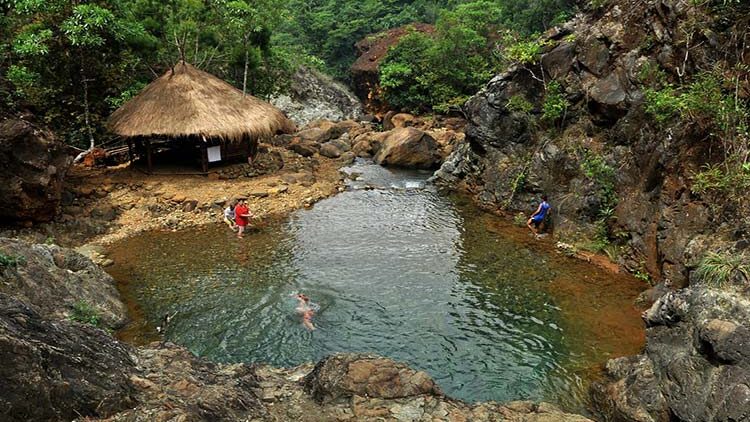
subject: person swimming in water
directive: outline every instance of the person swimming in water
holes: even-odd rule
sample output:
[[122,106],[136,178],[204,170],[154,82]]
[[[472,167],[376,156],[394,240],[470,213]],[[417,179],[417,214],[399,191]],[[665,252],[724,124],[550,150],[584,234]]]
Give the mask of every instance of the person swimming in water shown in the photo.
[[312,319],[315,313],[314,309],[311,305],[309,297],[299,292],[296,296],[298,303],[296,310],[302,317],[302,325],[306,328],[311,331],[316,329],[312,322]]

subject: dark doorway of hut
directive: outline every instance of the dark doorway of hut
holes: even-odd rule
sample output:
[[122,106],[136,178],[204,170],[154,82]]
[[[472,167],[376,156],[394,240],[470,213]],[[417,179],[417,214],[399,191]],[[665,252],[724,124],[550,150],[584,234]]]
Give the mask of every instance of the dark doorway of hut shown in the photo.
[[[131,166],[147,174],[192,175],[207,175],[212,168],[238,163],[250,162],[257,154],[258,141],[246,135],[235,141],[230,141],[219,138],[211,138],[190,136],[171,138],[136,138],[127,140]],[[154,171],[157,166],[159,171]]]

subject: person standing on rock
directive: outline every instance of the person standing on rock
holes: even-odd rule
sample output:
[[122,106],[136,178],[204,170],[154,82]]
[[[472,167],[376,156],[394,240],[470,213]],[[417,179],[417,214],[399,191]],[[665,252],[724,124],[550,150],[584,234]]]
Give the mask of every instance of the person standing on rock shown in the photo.
[[535,212],[532,214],[527,222],[527,225],[534,235],[538,235],[540,228],[544,222],[551,208],[550,204],[548,203],[548,199],[547,195],[542,195],[542,201]]
[[252,216],[246,203],[245,199],[240,199],[238,204],[234,207],[235,216],[235,220],[238,230],[237,237],[242,238],[246,227],[249,223],[249,218]]

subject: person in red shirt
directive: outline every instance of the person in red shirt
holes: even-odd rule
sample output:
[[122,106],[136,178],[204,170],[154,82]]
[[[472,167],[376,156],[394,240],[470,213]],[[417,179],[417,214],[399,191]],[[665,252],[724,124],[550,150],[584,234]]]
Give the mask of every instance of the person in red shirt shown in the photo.
[[249,224],[249,220],[252,215],[250,212],[246,202],[244,199],[241,199],[235,208],[235,221],[238,228],[238,232],[237,234],[238,238],[242,238],[245,230],[245,227]]

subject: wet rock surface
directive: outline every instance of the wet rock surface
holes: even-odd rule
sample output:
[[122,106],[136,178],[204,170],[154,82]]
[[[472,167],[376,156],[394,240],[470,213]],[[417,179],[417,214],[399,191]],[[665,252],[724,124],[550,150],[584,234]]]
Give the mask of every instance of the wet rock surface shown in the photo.
[[3,182],[0,186],[0,218],[9,221],[23,222],[27,221],[40,222],[51,221],[55,216],[60,203],[63,189],[63,180],[73,159],[67,154],[65,145],[54,136],[51,132],[19,118],[0,118],[0,178]]
[[77,304],[83,303],[93,307],[101,318],[102,326],[113,328],[121,327],[127,321],[126,308],[121,301],[113,279],[97,265],[88,258],[73,250],[53,245],[29,243],[12,239],[0,238],[0,252],[16,262],[13,264],[0,267],[0,292],[11,295],[22,300],[46,318],[68,318]]
[[354,395],[388,399],[407,397],[423,394],[442,394],[434,382],[426,373],[413,370],[404,364],[373,355],[345,355],[333,355],[324,359],[317,364],[313,370],[304,380],[305,389],[320,403],[325,403],[342,399],[349,399]]
[[636,422],[655,421],[741,421],[750,419],[750,390],[747,385],[750,374],[750,326],[750,300],[745,293],[721,291],[699,287],[692,287],[663,295],[643,316],[647,326],[647,347],[642,355],[610,361],[607,365],[608,380],[596,385],[593,392],[594,402],[605,420]]
[[135,365],[130,353],[131,348],[116,341],[106,331],[78,323],[44,318],[30,306],[4,293],[0,293],[0,353],[3,363],[0,367],[0,383],[2,390],[0,397],[0,419],[7,421],[28,421],[71,420],[80,416],[107,416],[126,409],[136,404],[133,396],[135,390],[128,382],[129,375],[135,372]]

